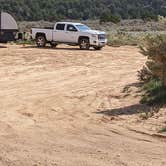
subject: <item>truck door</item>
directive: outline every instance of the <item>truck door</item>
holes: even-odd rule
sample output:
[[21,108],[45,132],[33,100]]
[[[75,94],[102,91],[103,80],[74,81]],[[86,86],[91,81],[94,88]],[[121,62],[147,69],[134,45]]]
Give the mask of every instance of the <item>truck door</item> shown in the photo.
[[66,41],[65,36],[65,25],[67,25],[63,23],[59,23],[55,25],[53,32],[53,41],[54,41],[57,42],[55,41],[60,42],[65,42]]
[[77,43],[78,41],[78,35],[79,37],[78,31],[75,26],[71,24],[67,24],[66,29],[66,33],[65,37],[66,35],[66,40],[71,43]]

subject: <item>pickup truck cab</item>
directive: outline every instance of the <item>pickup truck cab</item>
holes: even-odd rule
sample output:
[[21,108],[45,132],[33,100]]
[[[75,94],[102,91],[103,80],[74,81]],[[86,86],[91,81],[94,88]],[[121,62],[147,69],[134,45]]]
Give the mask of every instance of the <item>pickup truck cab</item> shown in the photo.
[[92,30],[87,26],[83,24],[79,23],[67,22],[59,22],[54,25],[54,28],[41,29],[39,28],[32,28],[32,38],[35,40],[38,47],[45,47],[46,44],[50,42],[51,46],[55,47],[59,44],[64,43],[62,44],[75,45],[79,45],[81,50],[82,49],[87,50],[91,47],[92,47],[97,50],[99,50],[107,44],[106,33],[101,31],[93,30]]

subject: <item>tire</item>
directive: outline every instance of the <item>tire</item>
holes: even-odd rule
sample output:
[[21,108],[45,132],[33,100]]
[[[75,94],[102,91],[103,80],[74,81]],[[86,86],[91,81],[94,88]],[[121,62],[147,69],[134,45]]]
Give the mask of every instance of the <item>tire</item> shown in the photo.
[[51,47],[54,48],[59,44],[52,42],[50,42],[50,43]]
[[46,45],[46,38],[43,36],[37,36],[36,39],[36,43],[38,47],[45,47]]
[[103,47],[95,46],[94,49],[97,50],[101,50],[102,48]]
[[90,49],[90,45],[89,40],[88,38],[81,38],[79,41],[79,45],[81,50],[89,50]]

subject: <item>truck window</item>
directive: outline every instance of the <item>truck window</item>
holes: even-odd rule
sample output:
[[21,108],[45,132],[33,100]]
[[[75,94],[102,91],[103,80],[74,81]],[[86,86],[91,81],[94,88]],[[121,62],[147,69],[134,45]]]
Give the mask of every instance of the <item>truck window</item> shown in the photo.
[[65,28],[65,24],[57,24],[56,29],[57,30],[64,30]]
[[68,24],[67,27],[67,31],[71,31],[76,32],[78,30],[72,25]]

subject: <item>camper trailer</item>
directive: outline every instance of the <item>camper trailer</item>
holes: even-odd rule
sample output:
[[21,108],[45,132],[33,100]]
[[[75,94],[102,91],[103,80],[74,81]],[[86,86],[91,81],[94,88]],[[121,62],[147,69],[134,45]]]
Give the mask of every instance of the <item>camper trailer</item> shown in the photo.
[[1,43],[5,43],[9,41],[14,41],[15,39],[16,34],[18,31],[18,27],[16,22],[14,18],[9,14],[5,12],[0,12],[0,41]]

